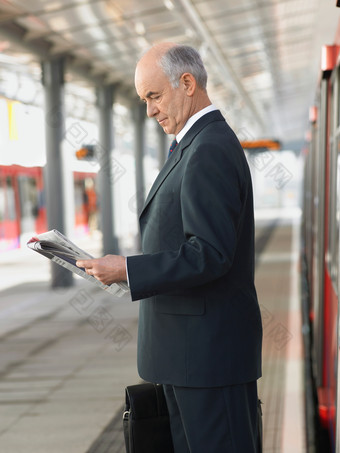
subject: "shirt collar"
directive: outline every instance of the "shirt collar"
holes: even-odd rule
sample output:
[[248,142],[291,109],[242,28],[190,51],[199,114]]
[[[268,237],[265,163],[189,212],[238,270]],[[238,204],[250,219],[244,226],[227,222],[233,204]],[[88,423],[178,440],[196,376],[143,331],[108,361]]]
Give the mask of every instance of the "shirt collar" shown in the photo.
[[208,113],[217,110],[217,108],[212,104],[210,104],[210,105],[201,110],[189,118],[185,125],[180,132],[176,135],[176,139],[178,143],[179,143],[184,136],[194,124],[197,121],[203,116]]

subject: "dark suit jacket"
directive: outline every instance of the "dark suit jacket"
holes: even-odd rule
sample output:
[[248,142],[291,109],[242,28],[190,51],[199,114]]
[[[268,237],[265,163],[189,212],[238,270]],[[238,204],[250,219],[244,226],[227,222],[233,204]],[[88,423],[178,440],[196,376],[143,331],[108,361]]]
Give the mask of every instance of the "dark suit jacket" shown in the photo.
[[254,235],[253,200],[250,174],[243,150],[234,134],[218,110],[207,114],[197,121],[184,137],[159,174],[148,196],[140,218],[143,255],[129,257],[127,262],[132,300],[141,299],[140,306],[138,345],[138,368],[141,377],[147,381],[193,387],[211,387],[243,383],[255,380],[261,376],[261,352],[262,330],[260,313],[254,283]]

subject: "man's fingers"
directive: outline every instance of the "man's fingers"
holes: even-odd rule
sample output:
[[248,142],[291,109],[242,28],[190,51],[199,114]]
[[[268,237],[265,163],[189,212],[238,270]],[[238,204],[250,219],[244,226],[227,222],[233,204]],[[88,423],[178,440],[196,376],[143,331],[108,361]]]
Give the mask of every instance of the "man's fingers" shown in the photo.
[[77,259],[76,264],[78,267],[88,269],[92,267],[91,261],[93,260],[78,260]]

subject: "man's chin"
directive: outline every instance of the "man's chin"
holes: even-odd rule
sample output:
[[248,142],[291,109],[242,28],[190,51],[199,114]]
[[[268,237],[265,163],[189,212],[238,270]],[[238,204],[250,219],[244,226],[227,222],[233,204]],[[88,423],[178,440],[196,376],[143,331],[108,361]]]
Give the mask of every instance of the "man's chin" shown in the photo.
[[163,127],[162,125],[163,130],[167,135],[174,134],[174,132],[166,126]]
[[162,122],[158,124],[162,127],[162,128],[165,133],[165,134],[170,135],[175,135],[175,127],[171,126],[172,125],[167,122],[168,121],[164,121],[164,123]]

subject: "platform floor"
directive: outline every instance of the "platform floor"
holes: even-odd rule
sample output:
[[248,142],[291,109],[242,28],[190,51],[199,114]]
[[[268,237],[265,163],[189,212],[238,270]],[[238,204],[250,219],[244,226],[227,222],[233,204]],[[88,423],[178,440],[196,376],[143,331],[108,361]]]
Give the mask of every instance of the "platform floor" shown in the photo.
[[[49,266],[46,260],[30,251],[22,250],[0,254],[1,277],[0,284],[0,451],[7,453],[124,453],[124,448],[121,417],[125,386],[139,381],[136,368],[136,341],[138,304],[125,299],[114,299],[80,279],[76,280],[74,287],[66,290],[50,290],[49,285]],[[259,393],[263,401],[264,441],[264,452],[305,453],[301,323],[300,311],[298,254],[299,250],[299,226],[297,218],[285,215],[274,224],[273,219],[258,217],[257,240],[258,247],[256,281],[264,326],[263,375],[259,382]],[[98,238],[94,238],[92,245],[93,255],[99,248]]]
[[[304,398],[302,325],[300,303],[299,245],[300,235],[299,217],[294,216],[279,219],[275,228],[270,236],[264,249],[258,258],[256,269],[256,284],[262,316],[264,337],[263,346],[263,376],[259,381],[259,395],[263,401],[264,453],[306,453]],[[262,227],[257,227],[257,235],[261,234]],[[258,222],[259,226],[264,223]]]

